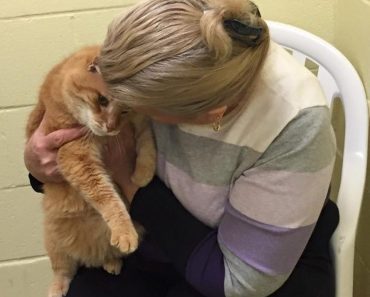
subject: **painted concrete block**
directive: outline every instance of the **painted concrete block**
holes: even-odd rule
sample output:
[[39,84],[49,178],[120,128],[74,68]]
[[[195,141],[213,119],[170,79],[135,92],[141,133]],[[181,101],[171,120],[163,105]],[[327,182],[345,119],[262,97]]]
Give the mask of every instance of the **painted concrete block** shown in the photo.
[[6,21],[0,21],[0,34],[2,41],[2,45],[0,49],[0,64],[2,68],[2,73],[7,75],[0,80],[0,107],[5,107],[30,104],[34,103],[41,83],[46,74],[50,68],[73,50],[74,46],[74,37],[71,22],[72,15],[66,16],[53,16]]
[[260,8],[262,16],[266,19],[278,21],[294,25],[315,33],[329,41],[333,41],[334,37],[333,30],[334,32],[334,10],[336,2],[331,0],[320,0],[302,1],[280,0],[276,1],[264,0],[255,0],[255,2]]
[[24,165],[23,159],[23,155],[25,139],[24,134],[26,119],[31,110],[31,107],[22,107],[24,108],[19,108],[0,110],[0,161],[2,170],[0,170],[0,189],[28,184],[28,179],[27,175],[28,173]]
[[36,193],[29,187],[22,187],[13,189],[0,190],[0,262],[6,260],[45,255],[43,240],[43,236],[41,202],[41,195]]
[[125,7],[123,8],[119,8],[102,11],[93,11],[76,14],[75,13],[72,25],[75,38],[75,46],[78,48],[88,44],[101,44],[104,40],[107,30],[109,24],[116,16],[121,14],[126,13],[129,8]]
[[2,39],[2,45],[0,49],[0,64],[2,68],[2,73],[6,74],[0,81],[0,108],[31,104],[35,102],[38,95],[39,87],[47,73],[53,66],[78,48],[87,45],[103,42],[108,26],[114,16],[124,11],[123,7],[100,11],[92,11],[59,15],[54,15],[5,21],[0,21],[0,35]]
[[51,281],[51,270],[48,258],[44,257],[29,259],[18,261],[13,261],[0,263],[0,291],[1,297],[40,297],[47,296],[47,289]]
[[356,253],[355,256],[354,278],[354,297],[370,297],[370,267],[366,265],[359,253]]

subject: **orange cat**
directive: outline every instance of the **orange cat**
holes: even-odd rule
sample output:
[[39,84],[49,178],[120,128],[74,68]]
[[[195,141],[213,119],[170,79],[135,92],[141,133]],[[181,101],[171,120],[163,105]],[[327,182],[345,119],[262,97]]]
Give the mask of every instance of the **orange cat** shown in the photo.
[[137,143],[137,156],[135,172],[132,179],[140,186],[146,185],[153,176],[155,167],[155,148],[150,128],[145,118],[138,115],[125,114],[124,110],[117,102],[107,98],[105,87],[94,61],[99,54],[99,47],[95,46],[82,49],[66,59],[51,70],[41,88],[38,103],[29,118],[26,134],[28,139],[39,125],[43,117],[46,122],[46,134],[61,128],[85,125],[90,131],[84,136],[66,144],[59,149],[57,159],[60,170],[66,181],[62,183],[45,183],[44,190],[43,208],[45,215],[45,244],[52,266],[54,278],[49,290],[49,297],[60,297],[66,294],[70,283],[79,265],[92,266],[102,266],[106,271],[117,274],[121,271],[121,256],[132,252],[137,248],[139,238],[122,199],[116,190],[104,166],[101,155],[102,147],[108,135],[116,135],[119,131],[122,116],[130,119],[134,126]]

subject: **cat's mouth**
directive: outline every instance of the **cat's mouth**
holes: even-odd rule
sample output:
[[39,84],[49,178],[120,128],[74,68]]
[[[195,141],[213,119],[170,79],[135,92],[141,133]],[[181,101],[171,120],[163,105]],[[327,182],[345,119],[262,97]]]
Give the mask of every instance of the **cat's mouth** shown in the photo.
[[108,130],[105,125],[103,126],[94,125],[90,125],[89,128],[93,134],[97,135],[98,136],[115,136],[119,134],[120,132],[120,130],[118,129],[108,131]]

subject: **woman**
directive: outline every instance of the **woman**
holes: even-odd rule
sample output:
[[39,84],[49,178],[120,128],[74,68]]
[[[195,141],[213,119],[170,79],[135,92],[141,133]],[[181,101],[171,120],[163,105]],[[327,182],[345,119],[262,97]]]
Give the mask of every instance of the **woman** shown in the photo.
[[[72,283],[68,296],[126,296],[130,297],[251,296],[334,296],[331,264],[329,254],[329,239],[337,224],[338,214],[335,205],[326,199],[335,156],[335,141],[330,123],[330,116],[323,93],[316,78],[296,62],[286,51],[270,40],[268,30],[255,5],[245,0],[169,0],[152,0],[141,4],[111,23],[98,64],[112,96],[126,105],[151,117],[158,151],[157,177],[145,188],[137,189],[129,180],[133,145],[127,132],[122,137],[126,155],[119,155],[117,146],[110,145],[107,163],[113,170],[115,180],[130,199],[132,218],[142,224],[148,233],[139,250],[125,261],[126,265],[120,276],[114,277],[97,270],[81,269]],[[30,140],[26,153],[26,162],[31,173],[43,181],[59,177],[56,173],[45,178],[45,173],[55,165],[54,158],[48,166],[37,167],[38,162],[55,153],[51,148],[39,153],[32,151],[32,143],[53,143],[53,136],[39,135]],[[59,131],[62,136],[59,144],[77,136],[76,131]]]

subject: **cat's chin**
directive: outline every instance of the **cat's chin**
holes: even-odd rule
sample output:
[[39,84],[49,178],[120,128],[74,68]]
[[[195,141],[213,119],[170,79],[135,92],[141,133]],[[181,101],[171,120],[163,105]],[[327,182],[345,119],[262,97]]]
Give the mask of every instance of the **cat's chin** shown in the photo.
[[103,131],[96,129],[92,129],[90,126],[90,130],[94,135],[99,136],[107,136],[107,133]]
[[115,130],[117,131],[112,131],[105,134],[108,136],[115,136],[119,134],[120,132],[120,130]]

